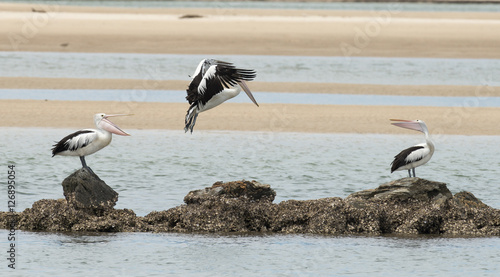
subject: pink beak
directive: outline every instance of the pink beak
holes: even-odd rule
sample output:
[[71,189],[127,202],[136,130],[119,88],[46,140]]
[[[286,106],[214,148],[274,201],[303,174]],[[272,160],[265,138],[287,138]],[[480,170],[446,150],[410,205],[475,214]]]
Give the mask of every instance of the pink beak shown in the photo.
[[259,106],[256,101],[247,85],[246,86],[246,82],[243,80],[242,80],[239,82],[238,83],[243,90],[244,90],[247,95],[252,101],[255,105]]
[[407,120],[393,119],[389,119],[392,121],[398,121],[400,122],[395,122],[390,124],[400,127],[418,131],[423,132],[424,132],[420,123],[414,120]]
[[107,118],[111,117],[120,116],[129,116],[133,114],[116,114],[114,115],[105,115],[103,119],[101,120],[100,124],[102,129],[108,131],[117,135],[128,136],[130,136],[131,135],[127,133],[119,128],[119,127],[109,120]]

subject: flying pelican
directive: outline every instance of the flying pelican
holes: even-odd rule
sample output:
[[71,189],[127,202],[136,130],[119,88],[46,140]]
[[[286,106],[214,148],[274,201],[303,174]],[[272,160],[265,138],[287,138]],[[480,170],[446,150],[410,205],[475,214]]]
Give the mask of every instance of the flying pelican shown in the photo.
[[391,121],[397,121],[399,122],[390,123],[396,126],[422,132],[425,134],[426,142],[413,146],[402,151],[397,155],[396,155],[394,160],[391,164],[391,173],[395,171],[404,170],[408,170],[409,177],[412,177],[410,171],[411,169],[413,173],[413,177],[416,177],[415,172],[415,168],[428,162],[431,158],[434,152],[435,148],[433,143],[430,139],[427,127],[424,121],[420,120],[405,120],[391,119]]
[[215,107],[227,100],[237,96],[243,89],[254,104],[258,105],[250,90],[244,81],[251,81],[257,76],[254,70],[236,68],[230,63],[212,59],[205,59],[200,62],[193,75],[192,80],[187,90],[187,99],[190,105],[185,118],[185,132],[190,130],[192,134],[198,114]]
[[69,156],[79,156],[82,164],[82,167],[92,172],[93,172],[87,165],[85,161],[85,156],[90,155],[109,145],[112,139],[112,133],[124,136],[128,136],[130,135],[122,130],[108,119],[110,117],[121,116],[125,116],[129,114],[123,114],[107,115],[103,113],[94,114],[94,120],[98,129],[83,129],[68,135],[54,145],[52,149],[52,158],[56,155]]

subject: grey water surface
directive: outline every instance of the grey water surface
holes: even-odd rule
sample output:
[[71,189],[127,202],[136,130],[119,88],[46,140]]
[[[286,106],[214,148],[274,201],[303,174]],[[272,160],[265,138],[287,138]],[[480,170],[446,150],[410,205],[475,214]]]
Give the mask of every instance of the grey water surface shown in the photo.
[[355,57],[280,56],[252,55],[209,55],[110,53],[76,53],[42,52],[0,52],[0,74],[5,77],[79,78],[161,80],[189,80],[199,62],[205,58],[213,58],[231,62],[242,68],[250,68],[257,71],[256,81],[271,82],[299,82],[367,84],[411,85],[468,85],[477,86],[481,85],[500,86],[500,60],[494,59],[419,58]]
[[[496,96],[472,97],[411,96],[387,95],[362,95],[340,94],[304,93],[283,93],[261,92],[252,92],[259,104],[302,104],[325,105],[378,105],[389,106],[393,105],[404,106],[461,107],[465,108],[486,107],[500,107],[500,97]],[[86,101],[103,101],[150,102],[187,103],[185,97],[187,91],[163,90],[113,90],[69,89],[0,89],[0,99],[43,100]],[[228,100],[228,102],[237,103],[250,103],[250,101],[245,95]]]
[[[0,259],[0,271],[15,276],[156,276],[439,276],[497,276],[500,272],[500,238],[446,238],[429,236],[407,237],[385,237],[288,235],[160,234],[141,233],[93,234],[36,233],[16,231],[17,270],[7,269],[7,259]],[[164,210],[182,204],[183,197],[191,190],[203,188],[217,181],[254,180],[269,184],[278,192],[275,203],[291,199],[314,199],[333,196],[344,197],[356,191],[373,188],[383,183],[406,176],[406,171],[390,174],[389,166],[393,156],[403,148],[422,141],[422,135],[334,134],[316,134],[257,132],[195,131],[192,135],[179,131],[153,130],[126,130],[133,135],[129,137],[115,137],[108,147],[87,158],[87,162],[102,179],[119,193],[117,208],[129,208],[142,216],[154,210]],[[63,198],[61,181],[82,165],[75,157],[50,157],[51,144],[73,130],[45,128],[0,128],[0,151],[4,169],[0,177],[6,179],[7,166],[14,163],[16,170],[18,211],[28,208],[36,200]],[[497,155],[500,136],[440,136],[435,138],[436,152],[429,164],[417,168],[417,176],[446,183],[453,193],[467,189],[491,207],[500,208],[500,162]],[[0,230],[0,251],[6,258],[8,230]],[[5,197],[0,209],[5,211],[7,202]]]
[[[196,131],[192,134],[168,130],[127,130],[132,136],[128,137],[114,136],[112,143],[101,151],[87,157],[87,163],[99,176],[121,195],[116,208],[128,208],[143,216],[153,210],[163,210],[182,204],[183,197],[191,190],[203,188],[217,181],[252,180],[270,184],[277,192],[276,202],[291,199],[313,199],[336,196],[343,197],[360,190],[374,188],[383,183],[406,176],[408,172],[397,172],[390,174],[390,162],[400,150],[425,140],[421,134],[410,135],[354,134],[316,134],[264,132]],[[37,128],[0,128],[0,151],[3,162],[15,164],[18,174],[18,211],[31,206],[34,201],[44,198],[62,198],[61,181],[81,166],[79,159],[73,157],[51,156],[50,147],[56,141],[75,130],[69,129]],[[449,188],[454,193],[464,190],[470,191],[487,204],[500,209],[500,187],[497,180],[500,173],[500,161],[497,154],[500,136],[435,136],[436,151],[432,159],[427,165],[417,168],[417,176],[428,179],[448,183]]]

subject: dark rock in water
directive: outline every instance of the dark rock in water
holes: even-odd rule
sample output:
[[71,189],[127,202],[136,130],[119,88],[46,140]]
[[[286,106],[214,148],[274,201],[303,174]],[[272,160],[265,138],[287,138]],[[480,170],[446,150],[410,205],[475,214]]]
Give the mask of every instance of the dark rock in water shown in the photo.
[[468,192],[461,192],[452,197],[445,184],[417,178],[405,178],[384,184],[375,189],[354,193],[344,199],[338,197],[304,201],[290,200],[276,204],[272,203],[276,193],[269,186],[253,181],[240,181],[225,183],[217,182],[210,188],[190,192],[185,198],[186,204],[164,211],[154,211],[144,217],[138,217],[130,210],[117,210],[110,208],[99,213],[89,213],[84,209],[77,208],[63,200],[41,200],[34,203],[32,208],[16,214],[0,212],[0,226],[8,227],[12,220],[17,221],[17,229],[48,231],[85,231],[108,232],[132,231],[161,232],[251,232],[304,233],[339,235],[344,234],[431,234],[469,236],[500,235],[500,211],[487,206]]
[[211,187],[199,190],[189,192],[183,200],[187,204],[199,203],[216,198],[238,198],[242,197],[254,201],[265,201],[272,202],[276,196],[276,192],[268,185],[260,183],[256,181],[249,181],[241,180],[243,181],[226,182],[228,183],[218,182],[214,183]]
[[116,192],[103,181],[94,173],[86,169],[83,168],[76,171],[65,179],[62,183],[64,195],[69,204],[75,208],[80,209],[84,209],[91,212],[101,213],[106,210],[112,209],[115,205],[118,199],[118,193]]
[[34,231],[80,231],[103,232],[108,232],[135,231],[143,229],[141,226],[141,218],[138,218],[133,211],[125,209],[121,210],[110,209],[106,211],[101,215],[92,214],[82,209],[76,209],[64,199],[52,200],[43,199],[34,203],[32,207],[27,209],[18,215],[17,219],[18,229]]
[[445,183],[435,182],[413,177],[414,178],[404,178],[380,185],[378,188],[366,190],[354,193],[348,196],[348,198],[361,198],[366,200],[370,199],[391,200],[405,200],[412,199],[424,201],[432,201],[441,203],[453,197],[452,193],[450,192]]
[[189,192],[183,200],[188,204],[160,212],[152,212],[145,217],[146,222],[152,226],[151,231],[206,232],[236,232],[267,231],[271,219],[269,213],[273,206],[272,202],[277,193],[268,186],[255,181],[244,181],[226,182],[228,183],[216,182],[212,187]]

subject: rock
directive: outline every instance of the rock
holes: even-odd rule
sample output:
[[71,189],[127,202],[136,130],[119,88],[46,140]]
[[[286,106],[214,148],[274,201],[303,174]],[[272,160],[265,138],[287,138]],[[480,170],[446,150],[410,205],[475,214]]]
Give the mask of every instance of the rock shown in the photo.
[[489,207],[468,192],[460,192],[453,197],[444,184],[417,178],[405,178],[384,184],[375,189],[354,193],[344,199],[336,197],[302,201],[290,200],[276,204],[272,203],[276,193],[267,185],[263,185],[257,182],[240,181],[224,183],[218,182],[209,188],[190,192],[185,198],[186,205],[181,205],[165,211],[154,211],[143,217],[137,217],[132,210],[117,210],[110,208],[99,213],[89,213],[84,209],[78,208],[64,200],[41,200],[34,203],[33,207],[20,213],[0,212],[0,226],[9,227],[11,222],[17,222],[17,229],[44,231],[147,232],[216,232],[225,233],[262,232],[285,233],[304,233],[338,235],[363,234],[369,235],[392,234],[398,235],[433,234],[456,236],[500,236],[500,210]]
[[83,168],[76,171],[66,178],[62,183],[64,195],[69,205],[77,209],[83,209],[92,213],[101,213],[106,210],[112,209],[115,205],[118,199],[118,193],[116,192],[103,181],[94,173],[86,169]]
[[366,200],[370,199],[393,200],[398,200],[402,201],[410,199],[425,201],[432,201],[441,203],[453,197],[452,193],[448,189],[445,183],[435,182],[414,177],[412,178],[405,178],[393,181],[380,185],[379,188],[366,190],[354,193],[348,196],[348,198],[361,198]]
[[17,213],[17,219],[18,229],[34,231],[44,231],[65,232],[70,231],[103,232],[130,232],[139,230],[144,228],[141,218],[137,217],[133,211],[125,209],[123,210],[117,210],[113,209],[104,211],[102,215],[91,214],[82,209],[77,209],[70,204],[64,199],[53,200],[44,199],[34,202],[33,207],[27,209],[21,213]]
[[228,183],[218,182],[214,183],[211,187],[199,190],[189,192],[184,199],[185,204],[189,204],[200,203],[209,200],[223,198],[245,198],[254,201],[265,201],[272,202],[276,196],[276,192],[268,185],[260,183],[256,181],[249,181],[241,180],[243,181],[226,182]]

